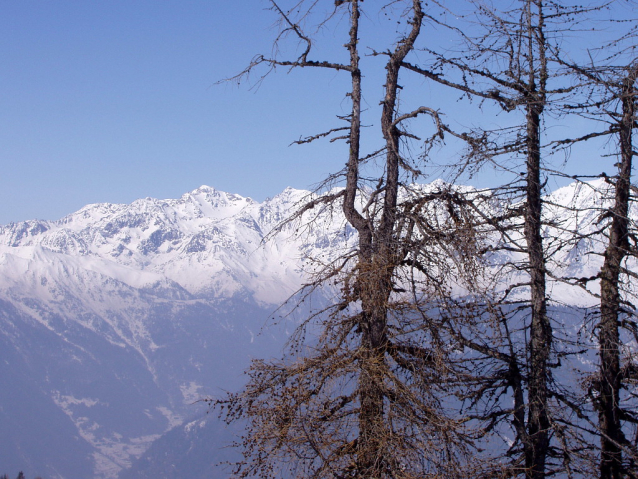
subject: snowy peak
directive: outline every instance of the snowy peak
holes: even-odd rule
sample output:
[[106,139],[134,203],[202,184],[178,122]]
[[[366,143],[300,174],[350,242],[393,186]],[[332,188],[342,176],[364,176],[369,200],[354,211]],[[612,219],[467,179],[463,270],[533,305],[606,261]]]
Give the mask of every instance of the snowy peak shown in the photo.
[[[155,282],[161,279],[174,283],[196,296],[226,298],[242,293],[273,305],[282,301],[298,288],[302,281],[299,259],[302,246],[291,226],[269,244],[262,244],[265,235],[290,214],[308,192],[290,188],[261,204],[249,198],[220,191],[208,186],[202,186],[176,199],[159,200],[152,198],[139,199],[130,204],[92,204],[55,222],[22,222],[0,228],[0,255],[20,257],[35,262],[40,251],[47,251],[61,261],[73,261],[81,269],[102,271],[106,276],[134,287],[141,287],[140,278],[146,278]],[[57,269],[47,272],[56,283]]]
[[[264,242],[267,235],[313,195],[306,191],[289,188],[262,203],[207,186],[202,186],[176,199],[159,200],[152,198],[139,199],[130,204],[92,204],[55,222],[28,221],[0,227],[0,258],[16,257],[35,263],[42,261],[46,264],[71,263],[79,270],[93,271],[134,288],[149,287],[159,281],[176,285],[195,297],[228,298],[238,295],[255,298],[260,303],[277,304],[284,300],[302,284],[309,259],[333,255],[355,241],[355,232],[347,225],[339,208],[316,207],[303,220],[285,225],[280,232]],[[609,204],[610,185],[602,179],[587,183],[577,182],[559,189],[546,197],[545,216],[549,226],[545,232],[548,239],[564,236],[563,231],[592,231],[597,228],[601,213]],[[582,255],[583,247],[598,251],[601,246],[590,241],[586,244],[578,244],[560,254],[559,262],[588,270],[597,267],[593,259]],[[452,188],[440,179],[426,185],[411,185],[404,193],[405,198]],[[62,281],[63,269],[39,267],[52,283]],[[453,186],[457,190],[468,192],[477,191],[472,188]],[[19,283],[22,278],[11,278]]]
[[179,201],[167,201],[172,208],[192,212],[195,216],[221,219],[222,218],[234,216],[240,212],[245,208],[256,204],[252,199],[216,190],[214,188],[206,186],[201,187],[189,193],[184,194]]

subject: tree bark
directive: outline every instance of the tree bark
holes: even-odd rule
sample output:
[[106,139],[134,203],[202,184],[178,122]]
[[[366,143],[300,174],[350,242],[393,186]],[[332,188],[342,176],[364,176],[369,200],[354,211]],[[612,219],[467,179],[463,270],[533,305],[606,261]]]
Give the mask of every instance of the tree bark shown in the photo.
[[549,377],[548,365],[552,340],[552,329],[547,315],[546,296],[546,264],[541,233],[542,198],[541,171],[541,129],[540,120],[546,100],[545,95],[547,75],[547,67],[544,48],[543,27],[543,7],[541,1],[534,2],[537,9],[538,26],[533,25],[532,2],[528,2],[527,34],[529,39],[529,59],[538,58],[538,73],[533,62],[529,67],[529,75],[526,110],[526,154],[527,158],[526,197],[527,203],[524,221],[524,229],[528,252],[531,293],[531,320],[529,346],[528,434],[524,445],[525,453],[526,475],[528,479],[545,479],[546,460],[549,447],[548,381]]
[[600,275],[601,283],[601,303],[599,331],[600,374],[599,381],[599,421],[601,436],[600,479],[620,479],[622,475],[622,454],[621,445],[626,441],[622,431],[620,403],[621,377],[619,323],[619,315],[621,311],[621,301],[619,289],[622,262],[627,254],[628,246],[628,215],[630,196],[630,185],[633,154],[632,135],[635,119],[635,92],[636,68],[624,80],[621,93],[622,117],[619,126],[620,160],[619,171],[615,186],[615,198],[611,213],[612,218],[609,235],[609,243],[605,251],[604,262]]
[[[399,73],[403,60],[412,49],[420,31],[423,15],[420,1],[414,0],[412,29],[390,56],[386,66],[387,72],[381,122],[382,131],[386,144],[386,167],[382,215],[378,225],[375,229],[354,210],[354,197],[358,189],[355,184],[350,185],[351,168],[348,169],[348,185],[354,189],[345,195],[349,203],[346,219],[359,231],[359,256],[357,280],[362,308],[360,327],[362,335],[361,350],[361,374],[358,386],[361,409],[359,420],[358,461],[357,468],[362,477],[371,478],[381,477],[390,459],[382,444],[391,432],[384,422],[384,394],[383,386],[388,346],[387,329],[387,306],[392,291],[394,271],[397,265],[397,247],[394,237],[397,220],[397,203],[399,191],[400,154],[399,149],[400,133],[395,124]],[[360,91],[360,74],[356,79],[353,73],[353,95]],[[351,156],[351,166],[359,159]],[[352,9],[357,8],[357,1],[353,0]]]
[[528,394],[529,408],[527,445],[525,445],[526,477],[533,479],[545,478],[545,465],[549,444],[548,387],[547,387],[549,375],[548,364],[552,338],[552,332],[546,308],[546,289],[545,262],[541,232],[541,220],[542,204],[541,200],[539,112],[540,108],[533,105],[528,108],[527,121],[528,125],[527,196],[527,210],[525,216],[525,235],[527,243],[531,286],[531,319],[529,349],[529,389]]

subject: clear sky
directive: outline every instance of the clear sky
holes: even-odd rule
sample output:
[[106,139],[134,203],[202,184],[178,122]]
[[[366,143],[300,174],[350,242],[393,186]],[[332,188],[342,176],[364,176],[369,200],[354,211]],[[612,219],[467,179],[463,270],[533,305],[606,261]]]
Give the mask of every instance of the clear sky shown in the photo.
[[[307,189],[329,173],[340,169],[345,161],[343,145],[287,146],[296,139],[334,127],[336,114],[347,114],[347,76],[329,72],[312,75],[282,70],[255,89],[215,83],[243,69],[255,53],[269,53],[273,34],[274,13],[265,10],[266,0],[107,0],[0,0],[0,224],[29,219],[57,219],[92,202],[127,203],[141,197],[174,198],[203,184],[260,200],[276,194],[288,186]],[[367,97],[376,107],[381,91],[382,79],[366,78],[375,85],[374,94]],[[433,93],[424,88],[423,99],[431,99]],[[367,19],[372,23],[382,22],[380,18]]]
[[[290,186],[306,188],[344,162],[326,160],[326,150],[314,153],[312,148],[288,147],[299,135],[314,133],[333,121],[335,111],[328,111],[320,95],[313,95],[313,85],[285,72],[256,91],[216,82],[243,69],[257,51],[268,51],[274,17],[262,0],[119,0],[97,1],[69,0],[0,0],[0,224],[27,219],[57,219],[92,202],[130,202],[140,197],[174,198],[203,184],[262,200]],[[318,80],[325,85],[331,78]]]

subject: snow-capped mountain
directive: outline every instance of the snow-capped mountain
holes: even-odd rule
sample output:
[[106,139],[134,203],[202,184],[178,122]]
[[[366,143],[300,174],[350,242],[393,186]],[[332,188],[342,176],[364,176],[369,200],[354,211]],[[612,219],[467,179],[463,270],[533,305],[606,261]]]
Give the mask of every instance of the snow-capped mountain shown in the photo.
[[341,222],[318,219],[311,231],[296,232],[304,226],[293,222],[264,244],[264,237],[309,193],[290,189],[262,203],[202,186],[176,200],[141,199],[129,205],[92,204],[58,221],[29,221],[0,227],[0,364],[4,387],[0,397],[0,429],[13,432],[0,443],[0,465],[8,471],[19,470],[52,478],[115,477],[156,438],[202,408],[190,404],[209,394],[238,387],[250,356],[275,354],[285,335],[259,334],[270,313],[302,284],[307,257],[339,249],[350,234]]
[[[260,205],[250,199],[222,192],[204,186],[175,200],[141,199],[129,205],[100,204],[90,205],[56,222],[32,221],[0,227],[0,253],[5,271],[10,271],[10,284],[0,285],[11,289],[16,287],[13,279],[19,277],[24,281],[31,281],[43,273],[66,269],[67,277],[75,277],[78,269],[103,275],[134,288],[159,288],[173,291],[178,284],[183,289],[182,294],[200,298],[231,298],[243,291],[266,304],[276,304],[287,298],[299,285],[303,276],[299,261],[300,254],[306,254],[313,245],[292,244],[290,228],[262,246],[262,240],[308,192],[289,189]],[[319,232],[309,242],[330,241],[329,233]],[[41,293],[50,294],[52,288],[41,284]]]
[[[284,224],[276,235],[269,235],[310,193],[290,188],[263,203],[203,186],[177,199],[161,200],[146,198],[128,204],[93,204],[57,221],[28,221],[0,227],[0,375],[3,384],[0,393],[0,473],[22,470],[29,476],[40,475],[49,479],[113,479],[173,426],[188,424],[183,435],[193,434],[206,407],[196,400],[242,385],[242,373],[251,358],[276,355],[293,325],[284,321],[276,328],[262,329],[272,312],[306,281],[316,259],[326,260],[353,246],[357,237],[338,210],[315,208],[299,220]],[[600,193],[603,182],[565,186],[548,197],[547,219],[555,224],[544,232],[549,242],[561,237],[567,229],[594,230],[604,205]],[[553,260],[556,268],[572,276],[589,275],[600,267],[600,257],[590,254],[603,248],[593,237],[561,246]],[[564,302],[591,302],[586,293],[565,297]],[[446,187],[441,182],[413,188],[417,192]],[[493,257],[496,264],[513,258]]]

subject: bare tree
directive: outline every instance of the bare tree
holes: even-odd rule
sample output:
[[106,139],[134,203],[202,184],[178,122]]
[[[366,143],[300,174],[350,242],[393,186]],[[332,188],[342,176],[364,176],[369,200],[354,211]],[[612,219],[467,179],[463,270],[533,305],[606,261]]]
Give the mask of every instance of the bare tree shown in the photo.
[[[477,433],[452,405],[459,402],[454,389],[468,376],[458,364],[458,343],[447,335],[438,333],[424,311],[445,308],[453,284],[470,291],[480,268],[479,256],[483,239],[479,224],[487,224],[474,209],[483,199],[475,193],[474,204],[453,188],[443,184],[426,189],[409,186],[404,180],[420,175],[406,149],[407,142],[418,137],[407,131],[406,122],[422,116],[431,117],[433,128],[425,142],[430,147],[448,133],[472,142],[472,135],[456,133],[446,126],[437,110],[423,105],[403,113],[399,105],[400,77],[408,55],[413,52],[424,27],[423,2],[416,0],[392,1],[381,8],[394,11],[406,27],[392,47],[373,56],[384,59],[385,81],[380,116],[382,147],[369,154],[361,154],[362,79],[360,35],[361,1],[338,1],[328,18],[347,18],[348,64],[311,59],[313,41],[300,24],[317,10],[318,2],[298,2],[290,11],[274,1],[270,3],[282,22],[281,35],[291,34],[301,45],[302,54],[294,61],[257,56],[244,75],[260,67],[324,68],[349,73],[351,112],[344,119],[347,125],[299,141],[304,144],[321,138],[345,139],[349,149],[345,170],[331,179],[343,178],[343,190],[320,196],[308,202],[290,220],[301,218],[311,210],[340,205],[348,223],[357,231],[358,243],[354,251],[345,253],[320,272],[308,290],[335,281],[341,291],[335,304],[306,320],[293,338],[285,358],[278,362],[254,361],[245,391],[214,402],[229,420],[248,419],[247,432],[242,443],[245,459],[235,471],[240,477],[259,476],[402,478],[423,477],[475,477],[482,466],[478,460],[468,461]],[[374,159],[382,164],[368,169],[374,179],[367,178],[365,168]],[[310,330],[320,332],[309,342]],[[428,325],[416,326],[423,319]]]
[[[579,138],[562,140],[559,144],[571,144],[603,137],[617,143],[617,174],[611,177],[603,172],[600,176],[605,180],[600,190],[595,192],[606,204],[596,221],[596,227],[587,235],[574,234],[579,241],[584,237],[602,239],[604,261],[600,271],[596,276],[571,279],[598,298],[600,307],[595,313],[599,318],[595,330],[599,358],[598,371],[585,382],[588,387],[588,397],[598,416],[596,432],[600,437],[600,447],[598,459],[600,478],[636,477],[635,466],[638,459],[638,435],[632,441],[626,437],[623,424],[638,424],[630,399],[636,397],[631,390],[636,380],[636,362],[632,354],[623,354],[626,342],[636,340],[635,305],[631,302],[635,296],[629,285],[636,276],[627,265],[627,259],[635,256],[636,251],[630,240],[634,235],[630,214],[633,186],[631,185],[634,150],[632,137],[636,126],[636,82],[638,75],[635,56],[631,52],[627,61],[626,43],[633,45],[634,36],[631,32],[599,48],[605,52],[604,60],[596,64],[590,61],[585,66],[565,61],[560,62],[579,76],[590,91],[582,100],[566,107],[597,123],[604,123],[607,127],[600,131],[589,132]],[[588,288],[592,282],[599,286],[599,293]],[[629,62],[625,67],[614,64],[624,60]],[[623,339],[621,332],[624,328],[630,337]],[[584,403],[579,410],[584,413],[587,408]]]
[[[638,68],[634,62],[625,68],[612,65],[569,66],[588,82],[597,95],[590,95],[590,101],[573,106],[589,117],[609,124],[605,130],[589,134],[572,142],[598,137],[613,137],[617,139],[618,151],[617,174],[609,178],[605,172],[601,175],[605,181],[599,194],[610,206],[601,211],[594,232],[603,236],[604,245],[603,264],[597,276],[576,279],[583,285],[599,281],[600,293],[592,292],[600,300],[599,320],[596,326],[599,356],[598,372],[587,383],[589,387],[589,397],[596,410],[598,418],[597,431],[600,437],[599,477],[605,479],[617,479],[623,477],[637,477],[634,470],[638,458],[637,441],[626,436],[622,423],[638,425],[638,418],[623,396],[635,397],[631,390],[636,380],[636,362],[631,353],[625,357],[623,351],[625,342],[636,338],[635,306],[631,303],[633,292],[623,290],[635,275],[627,266],[626,259],[636,256],[635,243],[632,247],[630,240],[634,235],[629,213],[632,202],[632,174],[634,150],[632,137],[636,124],[636,107]],[[621,333],[624,328],[630,336],[623,341]]]
[[[560,364],[554,345],[555,336],[548,308],[551,299],[546,286],[552,252],[562,248],[546,245],[542,234],[545,210],[542,197],[548,170],[544,146],[553,142],[543,137],[543,124],[548,109],[559,112],[566,98],[579,92],[581,86],[562,65],[559,41],[546,35],[572,29],[579,14],[590,13],[600,7],[571,7],[552,1],[528,0],[508,11],[500,11],[481,2],[475,2],[477,22],[484,33],[475,35],[456,29],[464,44],[458,54],[430,52],[436,59],[429,64],[404,64],[406,68],[461,92],[471,99],[493,102],[507,113],[523,112],[524,120],[521,124],[484,132],[485,141],[477,146],[485,151],[472,157],[486,160],[497,167],[518,173],[518,164],[511,160],[517,157],[523,160],[524,172],[520,172],[520,181],[504,186],[503,191],[522,192],[522,202],[515,213],[521,221],[513,220],[511,214],[503,216],[504,222],[491,221],[503,239],[506,250],[525,255],[526,262],[512,265],[516,277],[525,270],[528,279],[510,285],[495,306],[502,318],[490,332],[491,338],[483,348],[483,364],[502,363],[501,380],[485,381],[471,397],[474,405],[483,404],[484,412],[477,411],[477,417],[485,419],[502,417],[507,413],[516,436],[515,446],[520,444],[522,457],[517,456],[515,447],[509,448],[505,456],[513,456],[510,469],[515,473],[524,473],[527,478],[540,479],[561,470],[574,471],[572,447],[568,445],[568,434],[582,442],[576,425],[557,406],[562,402],[568,404],[567,410],[577,416],[581,412],[570,398],[576,395],[554,381],[552,370]],[[481,403],[480,399],[488,396],[501,397],[508,388],[511,392],[514,408],[488,401]],[[520,326],[522,307],[521,294],[528,290],[528,312]],[[519,237],[516,232],[521,225],[522,233]],[[563,344],[561,355],[567,354]]]
[[[569,239],[544,239],[542,229],[549,224],[542,196],[549,172],[545,151],[577,140],[545,138],[543,124],[550,112],[564,111],[565,99],[581,95],[583,72],[564,61],[548,23],[569,30],[573,16],[594,10],[538,0],[526,0],[510,11],[500,12],[475,1],[481,35],[470,35],[477,27],[451,29],[464,41],[461,53],[439,52],[422,41],[428,24],[448,27],[419,0],[401,0],[384,3],[380,11],[398,15],[398,39],[385,50],[370,50],[370,59],[382,59],[385,81],[379,116],[381,147],[368,153],[362,152],[363,97],[362,38],[362,0],[339,1],[314,24],[323,29],[332,20],[345,26],[347,62],[316,59],[310,20],[319,17],[320,2],[302,0],[287,7],[270,0],[282,26],[271,56],[257,56],[237,80],[264,67],[268,73],[279,67],[325,69],[349,74],[349,113],[339,118],[347,123],[296,142],[308,143],[322,139],[346,141],[348,149],[346,167],[323,183],[343,187],[312,198],[286,221],[302,221],[318,210],[339,208],[357,235],[357,245],[327,263],[301,293],[303,297],[330,283],[339,289],[335,303],[307,318],[292,338],[281,361],[253,361],[246,390],[212,402],[230,420],[248,420],[243,442],[244,459],[234,470],[241,477],[329,477],[333,478],[510,477],[543,478],[557,474],[590,476],[591,437],[601,435],[601,469],[614,478],[631,473],[622,453],[632,447],[623,435],[621,421],[634,421],[636,416],[618,406],[622,379],[637,377],[633,363],[621,367],[618,322],[622,303],[618,290],[623,260],[629,252],[627,221],[634,120],[633,83],[623,82],[624,119],[617,126],[628,167],[622,158],[604,267],[601,273],[600,377],[596,384],[600,428],[593,425],[586,397],[553,377],[564,358],[578,354],[582,344],[573,338],[561,338],[553,327],[547,281],[571,281],[556,277],[550,265],[554,253],[580,236],[573,230]],[[449,127],[436,107],[419,105],[406,109],[399,101],[406,72],[496,106],[511,116],[518,112],[522,121],[491,131],[481,129],[460,133]],[[408,184],[421,176],[420,164],[447,137],[466,145],[453,174],[490,165],[514,173],[514,181],[490,191],[466,190],[442,183],[426,188]],[[299,57],[282,59],[278,56],[280,43],[291,39],[298,44]],[[424,141],[408,129],[423,117],[432,121]],[[497,272],[489,257],[503,251],[514,257]],[[415,159],[409,152],[413,141],[424,144],[424,155]],[[498,280],[504,276],[514,281],[499,291]],[[601,136],[589,133],[577,141]]]
[[[601,432],[601,452],[600,475],[601,479],[620,479],[624,474],[623,468],[622,449],[628,442],[623,433],[621,423],[623,417],[620,394],[623,373],[621,369],[621,346],[619,330],[619,319],[623,309],[619,288],[623,261],[629,250],[629,212],[632,162],[634,152],[632,138],[636,120],[636,78],[638,74],[637,67],[633,66],[622,81],[619,97],[622,105],[622,115],[618,123],[618,131],[620,151],[619,171],[615,183],[615,195],[614,204],[610,210],[611,220],[608,245],[605,252],[604,263],[600,274],[601,304],[599,334],[600,362],[599,393],[599,420]],[[624,372],[630,375],[631,366]]]

